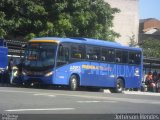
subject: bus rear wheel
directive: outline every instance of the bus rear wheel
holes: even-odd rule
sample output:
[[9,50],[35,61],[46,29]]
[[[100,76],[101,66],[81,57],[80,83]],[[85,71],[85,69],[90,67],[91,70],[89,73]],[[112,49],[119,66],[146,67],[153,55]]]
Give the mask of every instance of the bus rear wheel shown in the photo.
[[70,90],[74,91],[78,89],[78,79],[76,75],[72,75],[70,78],[70,82],[69,87],[70,85]]
[[111,88],[111,92],[118,93],[122,93],[124,89],[124,84],[122,79],[118,78],[116,82],[116,87],[112,89]]

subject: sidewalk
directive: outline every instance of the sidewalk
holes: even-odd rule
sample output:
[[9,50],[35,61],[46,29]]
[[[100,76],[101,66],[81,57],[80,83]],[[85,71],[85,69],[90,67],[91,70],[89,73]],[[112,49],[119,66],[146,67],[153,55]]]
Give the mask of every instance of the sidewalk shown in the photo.
[[[123,94],[128,94],[139,95],[143,95],[156,96],[160,96],[160,93],[151,92],[147,92],[137,91],[131,91],[125,90],[127,91],[123,91]],[[106,93],[111,93],[109,89],[103,89],[99,91]]]
[[128,94],[141,95],[145,95],[156,96],[160,96],[160,93],[153,92],[149,92],[135,91],[124,91],[124,94]]

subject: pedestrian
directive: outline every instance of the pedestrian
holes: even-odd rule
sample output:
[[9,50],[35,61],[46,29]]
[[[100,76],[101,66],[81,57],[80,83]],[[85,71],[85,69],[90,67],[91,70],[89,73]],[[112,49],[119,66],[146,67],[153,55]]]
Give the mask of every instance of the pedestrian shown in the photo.
[[146,75],[146,80],[145,81],[146,85],[149,85],[152,80],[153,80],[152,73],[153,72],[148,72],[147,77]]
[[158,75],[156,71],[154,71],[152,77],[154,82],[156,83],[158,79]]
[[153,80],[153,76],[152,72],[149,72],[146,78],[146,81],[145,82],[148,88],[148,91],[155,92],[156,90],[156,85]]
[[14,62],[12,57],[9,62],[8,70],[10,75],[10,84],[12,84],[13,80],[13,75],[14,77],[13,73],[14,75],[13,67],[14,69]]
[[14,62],[12,56],[11,59],[9,61],[8,70],[11,72],[14,65]]

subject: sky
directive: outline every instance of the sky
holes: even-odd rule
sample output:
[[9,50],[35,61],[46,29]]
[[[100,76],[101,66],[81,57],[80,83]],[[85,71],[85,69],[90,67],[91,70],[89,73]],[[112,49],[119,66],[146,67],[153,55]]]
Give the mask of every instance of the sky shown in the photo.
[[160,21],[160,0],[139,0],[140,2],[139,1],[139,6],[140,10],[139,8],[140,12],[140,19],[153,18],[159,19]]

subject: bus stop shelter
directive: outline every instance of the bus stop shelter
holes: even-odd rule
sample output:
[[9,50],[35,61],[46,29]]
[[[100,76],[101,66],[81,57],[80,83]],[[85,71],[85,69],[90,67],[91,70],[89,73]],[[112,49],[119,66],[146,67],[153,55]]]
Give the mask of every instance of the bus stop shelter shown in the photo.
[[8,50],[8,54],[9,58],[11,56],[21,57],[19,56],[23,55],[24,51],[23,44],[24,46],[27,42],[20,41],[14,40],[5,40],[7,44]]
[[160,73],[160,59],[158,58],[146,57],[145,56],[143,60],[144,68],[144,72],[147,73],[150,71],[152,72],[156,71],[156,72]]

